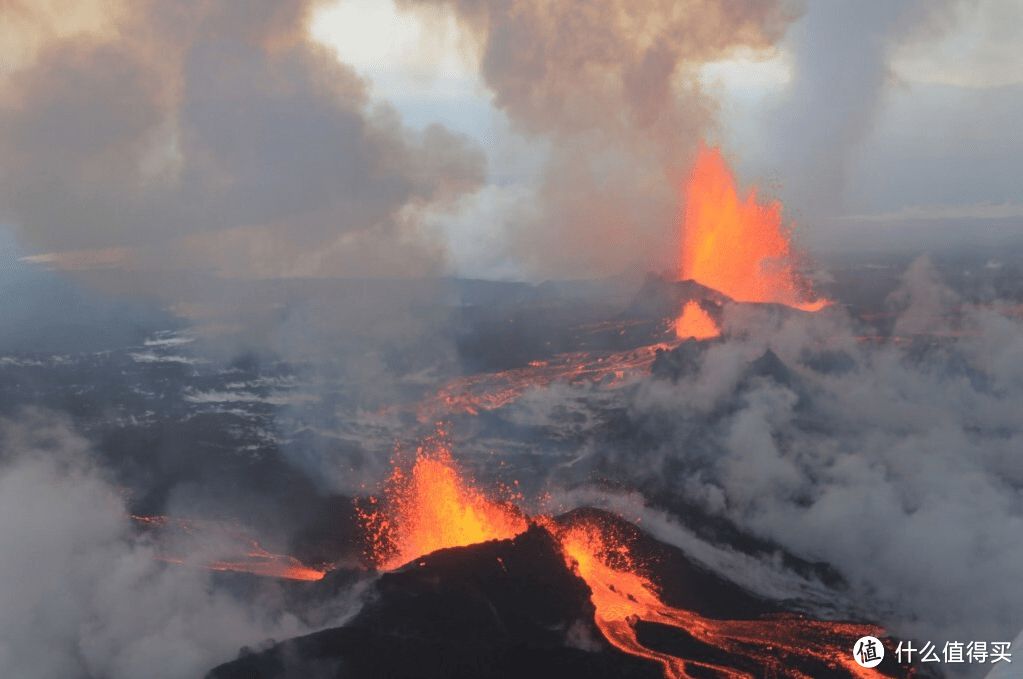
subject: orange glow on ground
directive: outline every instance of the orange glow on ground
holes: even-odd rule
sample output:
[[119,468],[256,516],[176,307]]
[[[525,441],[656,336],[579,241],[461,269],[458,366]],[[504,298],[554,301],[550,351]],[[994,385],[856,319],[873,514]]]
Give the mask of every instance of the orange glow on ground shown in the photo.
[[222,522],[180,518],[157,515],[153,516],[132,515],[132,519],[140,526],[155,533],[188,535],[192,538],[187,542],[197,548],[200,553],[207,551],[219,552],[229,556],[214,560],[198,560],[181,554],[168,554],[158,550],[157,558],[167,563],[196,566],[215,571],[237,572],[260,576],[294,580],[313,581],[322,580],[327,570],[310,567],[290,555],[273,553],[265,549],[257,540],[240,528]]
[[720,330],[713,319],[697,302],[690,300],[684,306],[681,313],[674,323],[676,337],[681,340],[693,338],[699,340],[714,338],[720,336]]
[[397,464],[386,484],[383,501],[372,500],[372,509],[361,512],[371,543],[371,557],[382,570],[394,569],[416,558],[443,548],[466,546],[491,540],[508,539],[526,530],[528,524],[524,516],[511,505],[490,499],[459,472],[446,443],[438,437],[418,449],[411,470],[407,473]]
[[778,303],[806,311],[817,311],[828,304],[827,300],[813,298],[812,290],[793,268],[790,234],[782,224],[782,205],[776,201],[762,204],[757,201],[756,191],[752,189],[744,200],[740,198],[734,178],[720,151],[713,148],[701,147],[687,184],[679,275],[682,280],[691,279],[725,294],[737,301]]
[[671,349],[675,344],[661,343],[618,352],[571,352],[554,356],[549,359],[533,361],[523,367],[490,373],[484,373],[457,378],[444,385],[437,394],[420,403],[416,410],[420,422],[430,422],[457,412],[476,415],[481,412],[495,410],[513,402],[531,389],[546,388],[556,383],[601,385],[606,388],[613,388],[636,376],[647,372],[657,356],[657,351]]

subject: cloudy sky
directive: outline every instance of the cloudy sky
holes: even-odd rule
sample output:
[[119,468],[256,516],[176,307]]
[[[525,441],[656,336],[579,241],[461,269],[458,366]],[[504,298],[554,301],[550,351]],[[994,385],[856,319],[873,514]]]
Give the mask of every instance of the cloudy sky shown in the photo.
[[[861,3],[810,3],[795,8],[798,14],[777,44],[759,50],[738,48],[733,55],[699,65],[699,82],[716,105],[716,121],[707,132],[707,141],[724,146],[745,181],[783,199],[793,219],[801,218],[800,231],[809,247],[848,246],[862,224],[883,224],[897,230],[903,222],[934,222],[942,235],[949,226],[968,231],[975,221],[1004,220],[1007,230],[1023,228],[1023,181],[1020,177],[1023,131],[1013,121],[1023,116],[1023,52],[1019,48],[1023,2],[985,0],[955,3],[877,3],[886,7],[865,8]],[[483,226],[517,200],[528,200],[529,186],[543,162],[545,147],[517,134],[478,72],[477,45],[467,39],[450,13],[425,16],[396,9],[391,1],[351,0],[322,8],[311,25],[312,34],[372,82],[373,97],[393,103],[411,125],[439,122],[474,137],[488,152],[489,181],[464,217],[444,222],[459,268],[473,274],[517,272],[516,263],[502,256],[501,229]]]
[[804,247],[812,251],[843,249],[907,233],[922,250],[961,240],[979,228],[1015,235],[1023,225],[1023,57],[1018,47],[1023,2],[993,0],[873,3],[839,2],[632,3],[604,0],[586,9],[538,2],[476,3],[460,0],[351,0],[299,3],[285,12],[267,4],[186,2],[176,12],[148,3],[86,2],[69,9],[53,1],[0,4],[6,19],[0,87],[0,219],[30,261],[63,269],[202,270],[230,277],[344,276],[453,274],[491,278],[572,278],[674,268],[680,182],[699,142],[722,145],[745,185],[782,199]]

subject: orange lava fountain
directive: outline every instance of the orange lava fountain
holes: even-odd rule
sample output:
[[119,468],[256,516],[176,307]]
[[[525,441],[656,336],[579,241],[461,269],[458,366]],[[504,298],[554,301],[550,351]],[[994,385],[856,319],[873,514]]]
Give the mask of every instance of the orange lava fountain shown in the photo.
[[831,669],[841,668],[851,676],[864,679],[883,677],[881,673],[859,666],[850,654],[852,640],[865,635],[881,635],[883,631],[870,625],[810,620],[792,616],[766,620],[717,620],[665,604],[660,598],[656,587],[635,564],[627,547],[611,538],[595,523],[585,522],[552,529],[560,540],[567,564],[589,585],[597,625],[607,640],[621,651],[660,663],[668,679],[689,678],[695,669],[700,677],[710,675],[738,679],[755,679],[753,674],[733,667],[681,658],[647,648],[639,642],[635,626],[639,620],[677,628],[700,642],[775,672],[769,676],[813,677],[784,664],[784,658],[808,660]]
[[827,300],[814,300],[809,286],[793,268],[790,235],[782,224],[782,207],[780,202],[758,203],[755,189],[744,200],[740,199],[734,178],[720,151],[701,146],[687,185],[682,237],[680,279],[691,279],[726,294],[736,301],[778,303],[806,311],[817,311],[828,304]]
[[406,473],[397,464],[385,486],[383,508],[375,498],[371,498],[372,509],[360,512],[370,538],[371,559],[383,570],[394,569],[416,558],[443,548],[465,546],[487,541],[512,538],[528,528],[527,519],[511,504],[498,502],[489,498],[469,481],[461,476],[446,443],[438,436],[417,449],[415,460],[410,472]]
[[675,321],[674,325],[676,337],[683,340],[692,338],[699,340],[714,338],[720,336],[720,330],[715,322],[710,316],[697,302],[690,300],[684,306],[680,315]]

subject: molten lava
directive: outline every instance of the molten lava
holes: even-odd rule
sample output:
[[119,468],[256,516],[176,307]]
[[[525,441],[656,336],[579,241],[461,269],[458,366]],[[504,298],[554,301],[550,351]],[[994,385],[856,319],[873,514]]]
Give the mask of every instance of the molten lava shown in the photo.
[[612,388],[621,384],[631,377],[643,374],[649,370],[659,350],[670,349],[673,345],[658,343],[620,352],[570,352],[554,356],[549,359],[533,361],[525,366],[497,372],[472,375],[455,379],[444,385],[437,394],[418,404],[418,419],[423,422],[431,422],[457,412],[476,415],[480,412],[498,409],[514,401],[531,389],[544,388],[556,383],[581,384],[587,383]]
[[676,337],[682,340],[691,338],[698,340],[714,338],[720,336],[720,330],[714,320],[697,302],[690,300],[684,306],[681,313],[674,323]]
[[511,538],[527,529],[526,518],[510,504],[496,501],[487,497],[470,481],[461,476],[446,444],[439,435],[418,449],[411,470],[407,473],[397,464],[386,484],[383,503],[371,498],[373,509],[360,512],[370,538],[371,557],[378,566],[385,570],[396,568],[418,557],[443,548],[465,546],[487,541]]
[[794,270],[789,232],[782,225],[781,203],[775,201],[765,204],[758,203],[755,189],[742,201],[732,174],[719,150],[701,146],[687,186],[682,238],[680,269],[680,279],[691,279],[726,294],[736,301],[778,303],[806,311],[816,311],[829,304],[825,299],[813,300],[811,288]]
[[596,522],[582,522],[551,528],[549,521],[547,527],[559,537],[567,563],[590,587],[596,624],[608,641],[619,650],[660,663],[667,679],[679,679],[695,676],[714,676],[749,679],[759,675],[731,666],[677,657],[645,647],[639,642],[635,626],[638,620],[677,628],[703,644],[725,651],[740,668],[744,665],[764,668],[772,673],[763,676],[813,677],[794,668],[793,660],[830,669],[841,668],[854,678],[883,677],[880,673],[858,666],[849,651],[852,641],[863,635],[881,636],[882,630],[866,625],[808,620],[792,616],[763,620],[717,620],[668,605],[661,600],[656,587],[638,568],[627,546],[613,538]]
[[[856,664],[849,650],[854,640],[865,635],[881,636],[883,631],[870,625],[810,620],[795,616],[748,620],[719,620],[669,605],[660,598],[658,589],[636,562],[626,542],[617,538],[597,520],[574,519],[565,524],[541,515],[531,520],[546,529],[559,543],[566,563],[590,588],[596,625],[611,645],[623,652],[659,663],[668,679],[708,676],[749,679],[759,676],[749,668],[762,668],[768,676],[813,677],[797,667],[845,671],[848,675],[864,679],[885,676]],[[441,435],[417,450],[414,462],[408,474],[397,465],[386,484],[384,500],[373,502],[372,510],[361,513],[371,540],[371,556],[383,570],[396,568],[438,549],[512,538],[528,528],[529,519],[510,504],[487,498],[471,481],[461,476]],[[713,661],[680,657],[646,647],[639,641],[636,626],[639,621],[672,627],[729,660]]]

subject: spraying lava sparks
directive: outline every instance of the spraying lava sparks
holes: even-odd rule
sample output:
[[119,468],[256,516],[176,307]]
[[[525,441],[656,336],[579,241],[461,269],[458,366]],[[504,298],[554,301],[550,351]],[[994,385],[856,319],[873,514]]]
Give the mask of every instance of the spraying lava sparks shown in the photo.
[[465,546],[491,540],[511,538],[527,529],[526,518],[511,505],[490,499],[473,484],[459,473],[446,442],[440,434],[418,448],[412,468],[407,474],[397,464],[386,484],[382,508],[377,500],[371,499],[373,506],[361,514],[370,539],[371,556],[377,565],[384,570],[396,568],[420,556],[443,548]]
[[674,324],[677,339],[695,339],[700,340],[714,338],[720,336],[720,330],[714,320],[697,302],[690,300],[683,307],[682,312],[676,320]]
[[829,303],[824,299],[814,299],[810,287],[793,268],[790,238],[782,223],[782,205],[776,201],[765,204],[758,203],[755,189],[742,201],[732,174],[719,150],[701,146],[687,186],[679,273],[682,280],[691,279],[726,294],[736,301],[777,303],[807,311],[817,311]]

